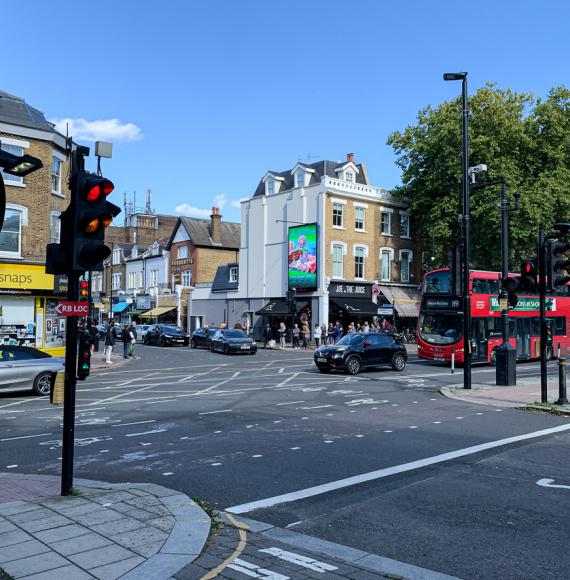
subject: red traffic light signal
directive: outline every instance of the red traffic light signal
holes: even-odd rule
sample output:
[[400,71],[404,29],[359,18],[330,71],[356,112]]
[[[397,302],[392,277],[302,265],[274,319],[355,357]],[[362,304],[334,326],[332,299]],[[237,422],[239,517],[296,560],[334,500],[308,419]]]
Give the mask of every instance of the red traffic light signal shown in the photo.
[[79,296],[80,299],[88,300],[89,290],[89,285],[87,281],[80,281]]
[[538,274],[537,261],[534,257],[533,259],[522,260],[520,264],[520,271],[521,275],[520,282],[520,289],[531,294],[537,293],[538,287]]

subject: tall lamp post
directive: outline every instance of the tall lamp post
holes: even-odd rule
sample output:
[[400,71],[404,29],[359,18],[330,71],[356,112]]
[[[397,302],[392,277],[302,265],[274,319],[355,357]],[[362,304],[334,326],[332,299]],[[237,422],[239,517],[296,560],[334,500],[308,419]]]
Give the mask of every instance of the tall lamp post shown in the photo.
[[463,257],[462,263],[463,277],[462,291],[463,297],[463,325],[464,347],[464,389],[471,389],[471,347],[471,326],[469,280],[469,239],[470,217],[469,194],[469,180],[468,171],[469,167],[468,132],[468,103],[467,72],[460,72],[456,73],[446,73],[442,76],[444,81],[451,81],[462,80],[462,190],[463,196],[462,235]]

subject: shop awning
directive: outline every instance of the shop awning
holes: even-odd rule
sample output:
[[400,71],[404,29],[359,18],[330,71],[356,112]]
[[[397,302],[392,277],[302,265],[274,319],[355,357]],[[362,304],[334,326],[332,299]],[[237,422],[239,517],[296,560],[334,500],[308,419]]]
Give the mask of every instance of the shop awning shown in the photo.
[[169,307],[156,307],[148,311],[141,314],[141,318],[149,318],[158,317],[163,315],[176,309],[175,307]]
[[283,300],[273,300],[254,313],[256,314],[269,316],[273,315],[280,316],[287,315],[291,315],[290,309],[288,304]]
[[420,298],[420,292],[418,288],[390,287],[381,285],[380,288],[382,293],[385,297],[392,305],[399,316],[406,318],[416,318],[419,316]]
[[128,308],[130,304],[126,302],[117,302],[119,303],[113,304],[112,311],[114,313],[121,313]]
[[335,298],[333,301],[331,298],[330,302],[339,308],[345,310],[348,314],[357,316],[362,315],[367,315],[372,316],[377,314],[378,306],[369,300],[361,299],[343,299]]

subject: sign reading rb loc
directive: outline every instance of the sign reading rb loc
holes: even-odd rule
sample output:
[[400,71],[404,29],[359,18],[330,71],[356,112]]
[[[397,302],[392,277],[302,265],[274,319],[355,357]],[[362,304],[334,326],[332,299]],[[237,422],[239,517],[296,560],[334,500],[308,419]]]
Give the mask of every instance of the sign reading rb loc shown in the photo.
[[89,316],[89,303],[82,301],[62,301],[58,303],[55,309],[57,313],[61,316]]

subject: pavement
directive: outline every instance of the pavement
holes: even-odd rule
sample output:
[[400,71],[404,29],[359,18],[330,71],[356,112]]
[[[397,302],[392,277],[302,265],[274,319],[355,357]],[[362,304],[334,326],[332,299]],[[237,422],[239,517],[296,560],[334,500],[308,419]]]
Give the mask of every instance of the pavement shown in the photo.
[[542,403],[540,381],[536,378],[522,378],[517,380],[517,386],[494,386],[487,384],[473,384],[471,390],[466,390],[461,386],[444,386],[439,390],[444,396],[465,402],[497,407],[526,408],[570,415],[570,404],[555,404],[559,397],[558,377],[550,376],[548,382],[548,403]]
[[0,477],[0,578],[2,569],[14,578],[30,580],[46,580],[57,579],[74,580],[93,579],[112,580],[120,577],[126,580],[147,579],[159,580],[168,578],[195,560],[203,549],[210,531],[210,518],[198,505],[184,494],[155,484],[111,484],[88,480],[76,480],[77,496],[58,497],[60,478],[52,476],[13,474],[2,473]]

